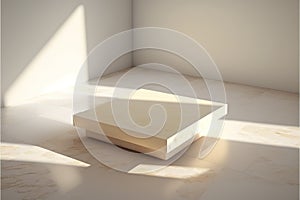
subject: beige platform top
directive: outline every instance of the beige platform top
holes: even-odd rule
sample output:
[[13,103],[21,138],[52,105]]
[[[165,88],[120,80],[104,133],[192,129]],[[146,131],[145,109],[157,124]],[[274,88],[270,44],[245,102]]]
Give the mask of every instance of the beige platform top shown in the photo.
[[[130,96],[130,100],[123,98],[114,98],[112,101],[98,105],[95,109],[91,109],[74,115],[74,125],[88,129],[89,129],[94,121],[99,125],[107,125],[120,128],[124,132],[129,135],[139,138],[147,138],[153,136],[160,139],[166,140],[180,131],[197,122],[206,116],[227,105],[220,103],[215,103],[210,101],[181,96],[149,90],[140,89],[133,92]],[[85,121],[85,123],[80,123],[80,121]],[[95,127],[91,130],[95,132]]]

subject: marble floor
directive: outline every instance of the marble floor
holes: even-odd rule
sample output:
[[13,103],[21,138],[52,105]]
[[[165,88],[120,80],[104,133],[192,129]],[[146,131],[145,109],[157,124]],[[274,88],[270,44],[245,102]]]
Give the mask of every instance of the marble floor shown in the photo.
[[[1,133],[2,137],[1,152],[1,196],[3,200],[32,199],[89,199],[113,199],[151,199],[224,200],[240,199],[247,200],[299,200],[299,148],[300,144],[299,113],[299,95],[286,92],[229,83],[225,83],[228,107],[228,113],[223,126],[221,137],[214,149],[206,158],[200,159],[198,155],[203,138],[197,141],[177,160],[169,166],[153,172],[145,174],[119,172],[104,165],[92,156],[82,143],[75,129],[72,125],[72,90],[68,89],[38,97],[18,106],[2,108],[1,112]],[[205,99],[209,97],[202,79],[187,77],[192,86],[197,90],[197,96]],[[154,79],[161,76],[161,72],[145,69],[136,72],[137,77],[142,77],[146,74]],[[125,72],[123,71],[106,77],[102,83],[107,87],[112,86],[118,78]],[[172,75],[168,75],[171,83],[176,84]],[[109,148],[108,144],[102,143],[103,150]],[[119,156],[108,153],[108,156]],[[111,91],[105,90],[106,95]]]

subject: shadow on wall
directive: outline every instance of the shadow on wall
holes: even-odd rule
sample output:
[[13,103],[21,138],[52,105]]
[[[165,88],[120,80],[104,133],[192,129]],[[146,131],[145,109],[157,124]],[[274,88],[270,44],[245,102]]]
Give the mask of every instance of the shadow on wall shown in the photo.
[[[76,65],[84,59],[86,55],[86,41],[84,15],[84,8],[75,4],[71,6],[66,6],[53,3],[47,1],[40,3],[35,3],[34,6],[30,3],[21,1],[3,1],[2,5],[3,13],[3,48],[2,89],[3,105],[15,105],[35,96],[52,91],[60,87],[69,86],[78,68]],[[65,7],[64,12],[59,12],[60,6]]]
[[[113,34],[131,28],[131,0],[106,0],[42,1],[29,0],[25,2],[16,0],[2,0],[2,67],[1,86],[2,104],[6,106],[21,104],[27,99],[73,85],[78,72],[89,51],[99,43]],[[229,105],[229,111],[227,119],[289,125],[299,125],[298,108],[299,94],[285,96],[284,91],[280,94],[271,90],[257,89],[250,87],[245,91],[245,87],[241,88],[237,85],[231,84],[225,84]],[[155,60],[167,62],[173,60],[175,56],[147,50],[147,56],[142,57],[143,52],[135,51],[134,60],[136,65]],[[108,73],[131,66],[131,54],[122,57],[118,62],[114,62]],[[86,78],[96,77],[99,66],[89,66]],[[208,95],[205,84],[199,92],[199,97],[204,98]],[[180,68],[183,61],[175,58],[176,62],[175,69]],[[251,95],[240,96],[241,92]],[[190,75],[194,72],[189,67]],[[157,54],[164,55],[158,58]]]
[[[79,0],[71,1],[38,1],[31,0],[27,1],[5,0],[2,3],[2,39],[3,55],[1,84],[2,94],[2,106],[11,106],[21,104],[26,100],[40,95],[74,85],[78,72],[86,58],[89,51],[96,45],[114,33],[125,30],[131,27],[130,16],[131,14],[129,1],[124,1],[116,0],[110,1],[104,0],[96,1],[92,0],[84,1]],[[113,15],[112,9],[120,13],[123,17],[119,22],[113,23],[109,20]],[[123,65],[128,68],[132,61],[127,58]],[[88,80],[88,74],[93,74],[93,71],[85,73]],[[128,9],[122,4],[128,4]]]

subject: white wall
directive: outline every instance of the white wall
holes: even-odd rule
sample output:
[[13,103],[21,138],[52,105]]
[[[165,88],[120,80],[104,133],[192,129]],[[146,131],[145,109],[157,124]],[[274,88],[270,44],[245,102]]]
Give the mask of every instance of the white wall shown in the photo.
[[[132,28],[132,7],[131,0],[20,0],[2,0],[2,66],[1,85],[2,105],[12,105],[20,103],[25,100],[73,84],[79,69],[85,59],[88,52],[105,39],[116,33]],[[114,63],[109,72],[132,66],[131,54],[123,57],[120,61]],[[102,66],[89,66],[89,77],[97,77],[97,68]]]
[[[36,96],[72,84],[80,67],[88,52],[97,44],[114,34],[134,27],[155,26],[174,29],[184,33],[195,39],[207,49],[219,67],[225,81],[233,82],[288,91],[297,92],[299,87],[298,48],[298,33],[299,11],[298,0],[155,0],[104,0],[2,0],[2,37],[1,95],[2,105],[11,105]],[[148,50],[147,53],[140,51],[133,54],[133,64],[137,65],[149,62],[161,62],[165,64],[172,65],[184,73],[193,75],[196,73],[188,63],[168,53]],[[126,55],[113,64],[109,72],[132,66],[131,55]],[[89,78],[97,77],[100,66],[89,66]]]
[[[299,84],[298,76],[299,72],[298,60],[299,12],[298,0],[133,0],[133,25],[135,28],[148,26],[163,27],[180,31],[190,36],[205,47],[216,63],[225,81],[294,92],[298,92]],[[133,64],[137,65],[149,62],[160,62],[174,66],[182,72],[188,74],[195,74],[190,65],[169,54],[146,50],[147,52],[140,51],[134,54]]]

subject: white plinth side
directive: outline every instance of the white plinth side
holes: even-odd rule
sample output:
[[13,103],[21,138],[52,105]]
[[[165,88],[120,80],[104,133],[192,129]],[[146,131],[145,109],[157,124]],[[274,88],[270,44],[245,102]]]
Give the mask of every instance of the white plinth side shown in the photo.
[[[103,141],[112,143],[119,146],[166,160],[185,148],[192,142],[202,136],[206,136],[211,125],[213,126],[215,122],[227,114],[227,105],[225,104],[187,97],[178,96],[171,94],[149,90],[139,89],[134,92],[130,99],[114,98],[109,102],[101,104],[92,109],[87,110],[76,114],[73,117],[74,126],[87,129],[87,136]],[[158,106],[156,111],[152,110],[154,106]]]

